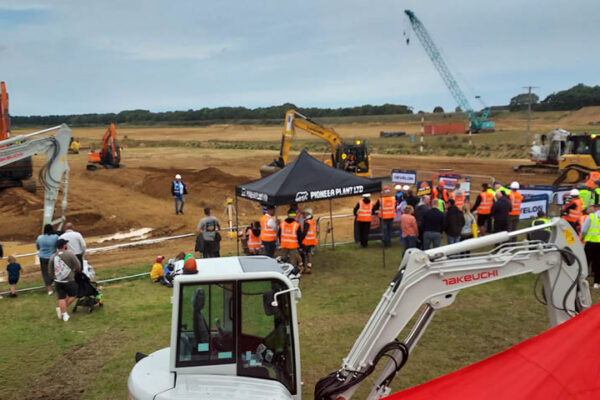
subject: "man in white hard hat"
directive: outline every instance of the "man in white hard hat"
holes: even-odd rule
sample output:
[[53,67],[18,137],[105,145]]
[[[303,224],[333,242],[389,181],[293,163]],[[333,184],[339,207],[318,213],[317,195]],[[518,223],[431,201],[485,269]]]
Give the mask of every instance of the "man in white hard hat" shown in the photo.
[[510,185],[511,190],[508,196],[511,203],[511,210],[509,213],[509,222],[508,231],[513,231],[518,230],[521,211],[521,205],[523,198],[522,194],[518,191],[520,187],[519,182],[513,181]]
[[396,191],[395,195],[396,203],[399,204],[402,202],[404,194],[403,194],[401,185],[398,184],[394,186],[394,190]]
[[369,193],[365,193],[362,198],[356,205],[354,209],[354,214],[357,222],[358,230],[358,236],[361,247],[365,248],[368,247],[368,240],[373,211],[373,204],[370,199],[371,195]]
[[175,179],[172,183],[171,190],[175,203],[175,208],[176,214],[183,214],[183,209],[185,201],[184,196],[188,192],[185,184],[182,180],[182,178],[180,174],[175,175]]
[[562,218],[568,221],[574,229],[578,230],[579,226],[579,219],[583,214],[583,201],[579,197],[579,189],[571,189],[570,194],[571,199],[562,209]]

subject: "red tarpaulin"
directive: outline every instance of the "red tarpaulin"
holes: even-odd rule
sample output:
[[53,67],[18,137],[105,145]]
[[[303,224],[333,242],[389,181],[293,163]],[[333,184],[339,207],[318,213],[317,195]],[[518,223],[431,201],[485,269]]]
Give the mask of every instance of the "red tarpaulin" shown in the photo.
[[537,399],[541,400],[566,399],[600,399],[600,305],[596,305],[568,321],[541,334],[487,359],[431,381],[389,396],[387,400],[456,399],[495,399],[526,400]]

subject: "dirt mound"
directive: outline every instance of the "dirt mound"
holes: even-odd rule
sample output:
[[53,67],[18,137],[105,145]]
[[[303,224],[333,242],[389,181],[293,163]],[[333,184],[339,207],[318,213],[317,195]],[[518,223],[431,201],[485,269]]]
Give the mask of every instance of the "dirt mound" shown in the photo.
[[566,117],[559,120],[559,122],[562,126],[577,125],[600,125],[600,106],[593,106],[591,107],[585,107],[579,110],[572,113]]
[[43,195],[39,196],[31,193],[21,188],[8,188],[0,192],[0,213],[6,214],[26,215],[31,211],[41,209],[43,206]]

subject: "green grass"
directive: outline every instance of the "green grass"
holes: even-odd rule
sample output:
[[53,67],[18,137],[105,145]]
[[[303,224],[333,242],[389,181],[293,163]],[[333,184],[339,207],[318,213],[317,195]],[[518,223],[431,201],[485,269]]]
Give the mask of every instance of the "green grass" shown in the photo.
[[[68,323],[59,322],[55,315],[56,299],[41,293],[22,294],[17,299],[0,299],[0,337],[2,341],[0,348],[0,398],[56,398],[121,399],[127,397],[127,377],[134,363],[133,357],[136,351],[151,352],[169,345],[170,325],[170,290],[143,278],[104,287],[105,307],[90,314],[82,310],[74,315]],[[397,270],[402,248],[396,245],[386,252],[386,267],[382,265],[382,250],[374,243],[366,250],[353,245],[322,249],[315,255],[313,273],[301,280],[302,299],[298,304],[303,377],[305,398],[311,398],[314,385],[319,378],[338,368]],[[484,285],[461,292],[452,306],[438,312],[394,384],[394,390],[410,387],[480,360],[541,332],[549,326],[545,307],[536,302],[532,294],[534,275],[527,275]],[[149,265],[101,270],[99,278],[149,270]],[[363,398],[370,384],[366,380],[355,398]],[[56,386],[70,389],[62,393]],[[594,301],[600,297],[594,292]]]

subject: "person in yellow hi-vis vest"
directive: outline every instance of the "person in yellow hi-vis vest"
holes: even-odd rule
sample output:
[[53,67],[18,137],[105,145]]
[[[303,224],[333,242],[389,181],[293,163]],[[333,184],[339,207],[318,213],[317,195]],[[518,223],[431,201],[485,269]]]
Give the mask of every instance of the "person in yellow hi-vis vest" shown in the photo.
[[584,223],[581,230],[585,243],[585,251],[588,265],[591,265],[594,277],[593,289],[600,289],[600,206],[595,205],[593,206],[589,206],[590,212],[589,216]]

